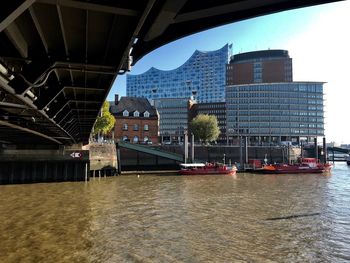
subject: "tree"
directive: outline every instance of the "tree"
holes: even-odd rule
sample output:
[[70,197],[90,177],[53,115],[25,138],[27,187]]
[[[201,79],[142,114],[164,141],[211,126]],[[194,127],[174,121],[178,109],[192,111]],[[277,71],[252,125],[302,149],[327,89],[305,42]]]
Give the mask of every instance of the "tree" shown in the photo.
[[102,116],[98,116],[94,125],[93,135],[99,134],[106,135],[113,129],[115,123],[115,119],[113,115],[109,112],[109,102],[107,101],[105,101],[103,105],[101,110],[102,114]]
[[216,116],[204,114],[200,114],[192,120],[190,124],[190,129],[196,138],[205,143],[212,142],[210,141],[215,141],[218,137],[220,133]]

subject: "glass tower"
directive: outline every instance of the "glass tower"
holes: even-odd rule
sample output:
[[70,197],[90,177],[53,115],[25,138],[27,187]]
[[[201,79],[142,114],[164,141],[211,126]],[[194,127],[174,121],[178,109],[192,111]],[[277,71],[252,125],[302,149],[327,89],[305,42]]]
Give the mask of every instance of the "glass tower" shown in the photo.
[[159,70],[153,67],[143,74],[135,75],[127,74],[127,79],[126,92],[128,97],[144,97],[150,100],[165,98],[194,98],[199,102],[225,102],[226,67],[230,54],[232,45],[227,44],[220,49],[215,51],[205,52],[196,50],[190,58],[182,65],[175,69],[167,71]]

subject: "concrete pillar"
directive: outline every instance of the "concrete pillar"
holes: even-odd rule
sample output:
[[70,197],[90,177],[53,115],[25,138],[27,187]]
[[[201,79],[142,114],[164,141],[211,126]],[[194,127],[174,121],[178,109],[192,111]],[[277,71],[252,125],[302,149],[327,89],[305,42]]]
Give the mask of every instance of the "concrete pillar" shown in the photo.
[[288,164],[291,164],[290,151],[290,143],[288,143],[287,152],[287,160]]
[[184,162],[187,163],[188,157],[188,135],[186,130],[184,133]]
[[88,181],[88,165],[86,162],[85,167],[85,181]]
[[242,136],[239,136],[239,140],[240,150],[240,166],[242,169],[243,159],[243,153],[242,142],[243,144]]
[[195,155],[194,148],[195,150],[194,146],[195,148],[194,143],[195,145],[194,139],[194,135],[195,134],[191,133],[191,160],[193,164],[195,159]]
[[319,158],[318,155],[318,150],[317,141],[317,137],[315,137],[314,140],[315,154],[315,158],[318,159]]
[[303,160],[304,156],[303,151],[304,149],[304,145],[302,140],[301,142],[301,157]]
[[246,136],[245,139],[245,163],[248,164],[248,158],[249,160],[248,151],[248,136]]
[[121,173],[121,165],[120,150],[118,146],[117,151],[117,160],[118,174],[119,176]]
[[324,136],[323,141],[323,159],[324,163],[327,163],[328,159],[327,161],[328,156],[327,153],[328,155],[327,150],[326,139]]

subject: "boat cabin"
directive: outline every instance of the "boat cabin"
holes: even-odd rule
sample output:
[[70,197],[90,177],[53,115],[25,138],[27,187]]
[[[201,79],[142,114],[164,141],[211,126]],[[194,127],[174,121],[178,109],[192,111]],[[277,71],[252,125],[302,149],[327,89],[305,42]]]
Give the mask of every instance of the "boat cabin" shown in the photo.
[[205,167],[205,164],[203,163],[182,163],[181,162],[180,167],[184,169],[199,168]]

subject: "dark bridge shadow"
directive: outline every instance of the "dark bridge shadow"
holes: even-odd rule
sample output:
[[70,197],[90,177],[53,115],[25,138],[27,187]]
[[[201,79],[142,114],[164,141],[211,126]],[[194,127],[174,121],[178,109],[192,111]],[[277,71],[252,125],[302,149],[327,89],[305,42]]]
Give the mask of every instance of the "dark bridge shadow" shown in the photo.
[[292,215],[281,217],[266,218],[265,220],[267,221],[282,220],[296,218],[303,217],[307,217],[319,215],[322,213],[311,213],[309,214],[302,214]]

